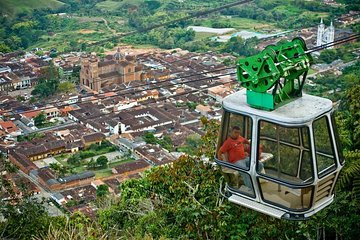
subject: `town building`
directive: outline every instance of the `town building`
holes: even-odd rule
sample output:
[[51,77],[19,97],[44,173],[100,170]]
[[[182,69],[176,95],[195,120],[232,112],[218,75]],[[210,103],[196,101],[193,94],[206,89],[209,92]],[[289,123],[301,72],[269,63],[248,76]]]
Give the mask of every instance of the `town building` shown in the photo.
[[135,154],[136,154],[142,158],[147,160],[151,165],[156,166],[164,165],[172,163],[175,159],[176,158],[159,146],[147,144],[146,145],[138,147],[134,149]]
[[70,129],[71,127],[67,125],[68,130],[59,130],[54,132],[50,132],[44,133],[44,136],[29,141],[16,143],[18,144],[13,148],[17,153],[21,153],[23,155],[31,161],[35,161],[67,152],[73,153],[90,146],[92,144],[100,144],[105,138],[105,134],[98,132],[92,132],[89,130],[85,131],[81,131],[81,125],[73,125],[74,129]]
[[[333,21],[327,29],[323,21],[322,17],[321,20],[321,21],[318,27],[317,37],[317,41],[316,46],[322,46],[322,45],[330,43],[334,41],[335,33],[335,29],[333,25]],[[329,48],[329,49],[333,48],[332,46],[327,48]]]
[[112,168],[112,172],[113,174],[122,175],[125,177],[132,174],[142,172],[147,169],[151,167],[151,165],[144,159],[138,159],[138,160],[121,164],[116,166]]
[[86,86],[92,90],[99,92],[103,87],[109,86],[114,84],[118,84],[127,83],[138,80],[143,80],[144,76],[142,72],[142,65],[138,64],[136,60],[136,56],[121,54],[119,47],[117,51],[114,55],[108,55],[104,60],[100,60],[98,56],[92,55],[83,55],[81,59],[80,82],[82,86]]

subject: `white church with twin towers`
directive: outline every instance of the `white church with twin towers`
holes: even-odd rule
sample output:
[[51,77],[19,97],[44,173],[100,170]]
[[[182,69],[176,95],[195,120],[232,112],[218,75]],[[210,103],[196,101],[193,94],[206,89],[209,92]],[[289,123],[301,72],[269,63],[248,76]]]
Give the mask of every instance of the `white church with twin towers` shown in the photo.
[[[317,41],[316,46],[320,46],[334,41],[335,31],[332,20],[330,26],[326,28],[325,23],[324,25],[323,20],[321,17],[321,21],[319,27],[318,25],[317,37]],[[332,46],[328,48],[330,49],[333,48]]]

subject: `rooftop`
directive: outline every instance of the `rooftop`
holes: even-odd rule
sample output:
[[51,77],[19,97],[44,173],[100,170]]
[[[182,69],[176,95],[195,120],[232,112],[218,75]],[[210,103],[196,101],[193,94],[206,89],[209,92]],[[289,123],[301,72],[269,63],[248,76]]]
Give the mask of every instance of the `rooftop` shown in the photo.
[[105,139],[105,135],[104,134],[99,132],[94,132],[96,133],[93,133],[83,136],[84,141],[87,142],[92,142],[101,140]]
[[17,129],[17,128],[15,124],[11,121],[7,121],[3,122],[0,122],[0,128],[1,128],[5,130],[9,133],[11,133],[18,130]]
[[143,159],[140,159],[135,161],[124,163],[122,164],[114,167],[115,171],[116,169],[117,174],[121,174],[134,171],[137,170],[143,169],[150,166],[150,164]]
[[277,121],[286,124],[303,124],[311,121],[322,114],[329,112],[332,108],[332,104],[331,100],[310,95],[305,94],[301,97],[290,102],[272,111],[267,111],[253,108],[248,105],[246,99],[246,89],[242,90],[230,95],[223,100],[223,106],[226,110],[238,113],[249,114],[253,115],[258,116],[266,120],[273,121]]
[[78,173],[80,174],[75,174],[61,178],[60,178],[57,180],[61,183],[67,183],[73,181],[81,180],[89,178],[91,178],[95,177],[95,176],[94,172],[90,171],[85,171],[87,172]]

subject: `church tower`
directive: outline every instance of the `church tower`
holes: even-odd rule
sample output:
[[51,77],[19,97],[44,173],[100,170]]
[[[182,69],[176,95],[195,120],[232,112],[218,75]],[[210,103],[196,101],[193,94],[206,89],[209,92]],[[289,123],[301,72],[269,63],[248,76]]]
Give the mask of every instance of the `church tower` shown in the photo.
[[118,63],[123,60],[124,60],[125,56],[120,52],[120,47],[118,47],[116,52],[113,56],[114,60]]
[[[323,22],[323,20],[321,17],[321,21],[319,27],[318,25],[317,39],[316,46],[319,46],[330,43],[334,41],[335,33],[335,29],[332,21],[330,25],[327,29],[325,26]],[[329,47],[330,49],[334,47]]]
[[[335,29],[333,25],[333,23],[331,20],[331,24],[330,26],[327,30],[327,42],[332,42],[334,41],[335,33]],[[332,46],[328,48],[332,49],[334,47]]]
[[325,30],[325,25],[323,24],[323,20],[321,17],[321,21],[319,27],[318,25],[317,37],[317,41],[316,46],[321,46],[323,44],[322,41]]

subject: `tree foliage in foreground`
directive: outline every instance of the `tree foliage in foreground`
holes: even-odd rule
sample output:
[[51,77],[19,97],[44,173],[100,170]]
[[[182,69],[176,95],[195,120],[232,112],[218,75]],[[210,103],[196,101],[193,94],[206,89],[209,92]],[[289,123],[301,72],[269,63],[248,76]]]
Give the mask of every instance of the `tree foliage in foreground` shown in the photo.
[[[269,239],[356,239],[360,234],[360,207],[357,194],[359,170],[358,165],[359,160],[358,135],[351,135],[352,140],[345,152],[345,166],[340,178],[340,182],[337,186],[335,200],[331,205],[315,215],[308,221],[291,221],[279,220],[236,205],[228,202],[219,194],[219,189],[224,184],[220,171],[216,168],[199,160],[202,155],[212,159],[219,126],[216,122],[201,118],[206,132],[194,156],[183,156],[171,165],[154,168],[147,172],[143,178],[126,181],[121,186],[121,195],[117,201],[98,211],[97,219],[92,220],[80,214],[73,215],[68,219],[61,217],[54,218],[47,216],[42,207],[28,201],[16,206],[2,207],[2,213],[8,220],[0,223],[0,233],[2,238],[39,239],[66,239],[70,238],[81,239],[145,239]],[[350,90],[343,100],[345,104],[337,119],[338,125],[343,137],[349,132],[357,129],[358,99]],[[102,201],[107,200],[104,195]]]
[[[230,203],[224,200],[219,194],[219,189],[223,181],[219,170],[215,169],[199,160],[200,156],[212,156],[219,125],[214,122],[203,119],[207,132],[202,138],[202,146],[199,146],[198,157],[183,156],[171,166],[152,169],[144,178],[125,182],[121,188],[121,198],[118,203],[105,210],[100,211],[99,216],[100,224],[106,229],[118,229],[123,234],[141,238],[149,235],[156,239],[161,237],[170,238],[199,239],[318,239],[326,236],[331,239],[354,239],[360,232],[359,212],[360,208],[357,200],[353,196],[352,188],[339,185],[334,203],[329,207],[320,212],[306,222],[295,222],[276,219]],[[353,165],[349,160],[348,164]]]

